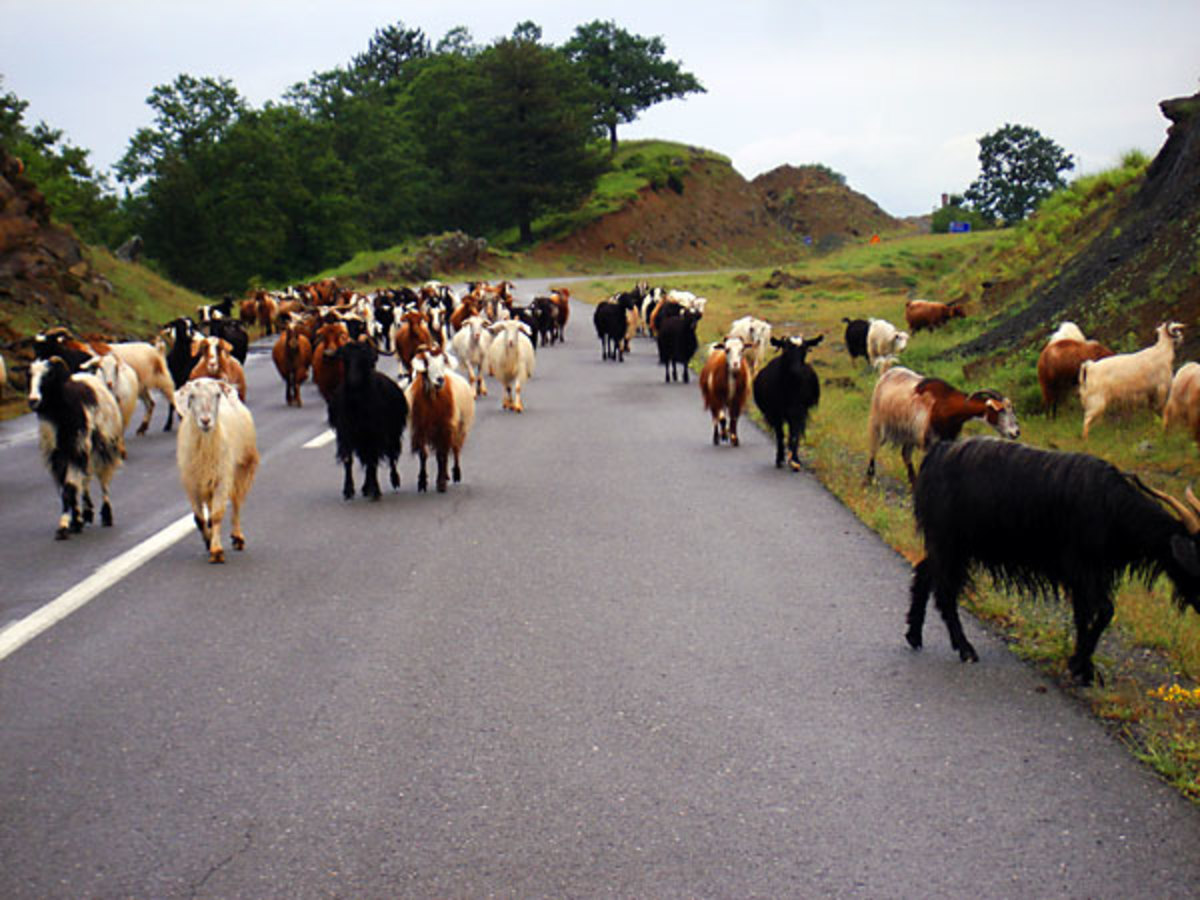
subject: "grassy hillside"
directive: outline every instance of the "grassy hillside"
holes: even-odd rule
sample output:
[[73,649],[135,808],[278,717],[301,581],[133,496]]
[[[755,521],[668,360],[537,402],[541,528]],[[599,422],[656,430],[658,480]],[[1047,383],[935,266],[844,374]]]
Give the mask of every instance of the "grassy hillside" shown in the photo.
[[[876,375],[860,361],[851,361],[842,342],[843,317],[881,317],[901,325],[905,300],[914,291],[934,299],[968,298],[969,316],[938,332],[916,334],[902,362],[922,374],[938,376],[965,390],[994,387],[1014,398],[1022,426],[1022,440],[1030,445],[1091,452],[1141,475],[1148,483],[1177,495],[1200,478],[1200,453],[1185,433],[1163,434],[1159,419],[1146,410],[1104,420],[1083,443],[1079,402],[1072,398],[1055,421],[1043,415],[1034,367],[1038,350],[1055,322],[1043,322],[1014,350],[984,358],[963,351],[1023,307],[1046,279],[1109,227],[1125,190],[1137,188],[1137,166],[1079,182],[1051,202],[1037,218],[1015,230],[968,235],[918,236],[862,244],[786,267],[676,279],[664,282],[710,298],[700,335],[706,342],[719,338],[733,319],[751,313],[773,322],[777,333],[825,334],[826,342],[810,357],[822,380],[822,399],[809,428],[805,460],[812,471],[871,527],[908,559],[920,558],[921,544],[914,528],[909,490],[898,450],[887,446],[880,452],[878,481],[865,485],[868,407]],[[1107,677],[1107,685],[1085,690],[1071,688],[1065,666],[1075,639],[1069,604],[1033,603],[991,588],[985,580],[964,604],[1008,640],[1017,654],[1035,663],[1085,702],[1168,780],[1195,800],[1200,794],[1200,614],[1176,612],[1165,582],[1149,590],[1133,583],[1118,594],[1116,616],[1095,657]],[[1123,306],[1108,324],[1116,333],[1127,329],[1121,313],[1138,322],[1161,298],[1149,294],[1141,306]],[[926,640],[931,652],[948,652],[939,622],[930,623]],[[612,291],[611,283],[596,282],[581,294],[592,301]],[[709,426],[697,403],[696,441],[708,440]],[[984,424],[971,423],[964,434],[990,433]],[[1151,342],[1152,334],[1134,335],[1138,346]],[[652,344],[638,343],[634,352],[653,353]],[[896,640],[900,641],[904,623],[896,622]]]

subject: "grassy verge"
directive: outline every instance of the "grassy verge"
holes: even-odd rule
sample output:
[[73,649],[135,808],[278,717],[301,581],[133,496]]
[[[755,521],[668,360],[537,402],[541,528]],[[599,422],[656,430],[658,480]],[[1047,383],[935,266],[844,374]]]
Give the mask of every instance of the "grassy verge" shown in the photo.
[[[714,341],[740,315],[755,314],[772,322],[777,333],[826,334],[826,342],[809,357],[822,380],[822,400],[810,423],[804,454],[809,469],[871,528],[910,561],[919,558],[923,547],[914,527],[908,485],[898,451],[888,446],[880,453],[876,483],[864,485],[867,448],[866,423],[875,374],[844,351],[842,317],[878,316],[901,325],[907,292],[951,279],[982,256],[995,260],[995,243],[1013,240],[1010,234],[920,236],[855,247],[786,267],[787,279],[767,269],[665,280],[664,285],[690,290],[710,300],[701,327],[701,341]],[[1124,585],[1116,598],[1117,615],[1095,655],[1107,683],[1088,690],[1072,686],[1065,666],[1075,638],[1069,603],[1047,604],[1004,593],[983,579],[963,604],[1021,656],[1086,704],[1143,759],[1186,796],[1200,801],[1200,665],[1200,614],[1176,611],[1165,580],[1148,589],[1136,584]],[[1091,452],[1141,475],[1148,483],[1179,495],[1187,484],[1200,481],[1200,457],[1186,434],[1162,432],[1159,420],[1147,411],[1105,420],[1086,445],[1080,436],[1081,411],[1073,398],[1055,420],[1042,415],[1035,371],[1036,351],[1019,353],[974,379],[967,375],[963,363],[945,352],[983,332],[986,318],[973,305],[970,316],[934,333],[917,334],[904,355],[904,364],[922,373],[942,377],[961,388],[995,387],[1013,398],[1022,424],[1022,440],[1034,446]],[[593,302],[611,292],[611,284],[581,284],[581,298]],[[985,425],[970,423],[963,434],[989,433]],[[697,440],[706,436],[705,426],[697,419]],[[930,647],[944,649],[931,632]]]

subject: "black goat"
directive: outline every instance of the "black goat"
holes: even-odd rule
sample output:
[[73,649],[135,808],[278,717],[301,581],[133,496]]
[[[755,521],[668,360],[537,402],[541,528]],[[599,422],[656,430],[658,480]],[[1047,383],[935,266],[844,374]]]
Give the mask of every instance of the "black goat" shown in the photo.
[[248,354],[249,336],[244,326],[239,322],[231,317],[209,319],[205,324],[209,335],[226,340],[231,346],[231,354],[240,364],[244,365]]
[[867,340],[870,324],[870,320],[842,318],[846,325],[844,341],[850,356],[852,360],[858,356],[868,360]]
[[336,457],[344,466],[343,497],[348,500],[354,497],[353,460],[356,455],[364,470],[362,494],[375,502],[381,496],[376,469],[384,456],[389,461],[391,487],[400,488],[400,478],[396,467],[401,451],[401,441],[408,414],[408,404],[403,392],[395,382],[375,369],[378,353],[369,342],[352,341],[339,348],[335,355],[344,364],[344,378],[328,402],[328,421],[336,434]]
[[702,316],[698,311],[683,311],[660,321],[656,337],[660,363],[664,366],[664,382],[669,383],[673,380],[678,381],[677,366],[682,366],[684,383],[689,383],[689,364],[698,347],[698,339],[696,333],[697,324]]
[[785,424],[788,430],[786,456],[792,471],[802,470],[798,455],[799,439],[804,436],[810,411],[819,404],[820,386],[818,377],[806,359],[808,351],[822,342],[823,334],[812,339],[794,338],[771,338],[770,343],[782,352],[765,365],[753,381],[753,394],[755,403],[773,430],[776,440],[776,468],[782,468],[785,460]]
[[598,304],[593,315],[594,327],[602,345],[602,360],[614,359],[623,363],[624,345],[627,329],[627,314],[626,307],[615,299],[609,299]]
[[[1104,460],[1085,454],[1047,451],[993,438],[977,438],[961,442],[938,442],[926,453],[913,493],[917,527],[924,533],[926,556],[915,566],[906,638],[913,648],[920,648],[926,606],[931,589],[955,649],[963,661],[978,661],[977,653],[964,636],[956,603],[974,568],[982,568],[1004,586],[1050,597],[1064,590],[1071,598],[1076,628],[1076,648],[1067,665],[1071,673],[1082,684],[1091,684],[1094,676],[1093,651],[1113,615],[1113,592],[1126,573],[1149,584],[1164,573],[1174,584],[1177,605],[1200,610],[1200,553],[1196,544],[1200,525],[1200,503],[1188,490],[1189,505],[1149,488]],[[1159,501],[1167,503],[1179,516],[1171,515]]]
[[[175,390],[181,388],[188,380],[192,371],[200,357],[199,353],[193,354],[192,349],[193,340],[198,336],[194,322],[189,318],[181,317],[171,321],[163,329],[172,332],[172,345],[166,356],[167,367],[171,375]],[[175,410],[173,404],[168,407],[168,415],[163,431],[171,431]]]

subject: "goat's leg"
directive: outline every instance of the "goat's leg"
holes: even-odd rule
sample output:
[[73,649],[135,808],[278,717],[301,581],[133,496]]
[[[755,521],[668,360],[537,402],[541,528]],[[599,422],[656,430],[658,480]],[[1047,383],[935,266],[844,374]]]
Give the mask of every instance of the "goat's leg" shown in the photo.
[[143,419],[136,431],[136,435],[141,436],[147,432],[149,425],[155,406],[150,390],[146,388],[142,388],[140,392],[139,397],[145,411]]
[[426,450],[423,446],[419,451],[419,467],[418,482],[417,486],[418,492],[426,492],[428,487],[428,479],[426,466],[428,454]]
[[453,458],[452,479],[454,483],[461,483],[462,477],[460,459],[461,447],[453,447]]
[[927,556],[915,565],[913,575],[910,591],[910,607],[907,616],[908,628],[905,635],[907,641],[913,649],[920,649],[923,645],[923,627],[928,600],[932,589],[933,574],[930,560]]
[[436,451],[437,465],[436,488],[439,493],[443,493],[447,491],[448,477],[447,471],[448,463],[448,448],[442,447],[438,447]]
[[978,662],[978,657],[976,651],[965,636],[958,613],[958,598],[966,579],[964,571],[945,571],[944,567],[938,572],[934,585],[935,602],[949,632],[952,648],[958,652],[962,661]]
[[344,460],[344,479],[342,492],[344,499],[349,500],[353,499],[355,492],[353,476],[353,457],[348,455]]
[[1092,684],[1095,676],[1095,669],[1092,657],[1101,636],[1113,617],[1114,611],[1111,599],[1101,588],[1090,587],[1072,590],[1072,603],[1077,633],[1075,652],[1068,661],[1068,669],[1081,685],[1087,686]]
[[368,461],[364,461],[364,479],[361,490],[362,496],[366,497],[372,501],[378,501],[381,497],[381,492],[378,481],[378,474],[377,469],[379,461],[377,457],[373,457]]
[[729,420],[729,439],[731,446],[735,447],[739,446],[739,438],[737,432],[737,423],[738,419],[737,415],[731,413]]
[[225,562],[224,553],[221,543],[220,529],[224,511],[225,502],[224,498],[214,498],[210,518],[209,539],[208,543],[210,564],[220,564]]
[[910,488],[915,487],[916,473],[912,461],[914,449],[913,445],[904,445],[901,450],[902,458],[906,467]]
[[67,540],[69,532],[77,532],[81,530],[82,526],[78,516],[78,494],[76,486],[68,471],[61,488],[61,512],[55,536],[57,540]]
[[788,426],[789,434],[788,446],[789,464],[793,471],[801,471],[802,469],[798,454],[798,446],[800,438],[803,434],[804,428],[802,424],[798,426],[797,422],[793,422]]
[[785,438],[783,425],[781,424],[773,428],[775,436],[776,447],[775,468],[783,468],[785,457]]

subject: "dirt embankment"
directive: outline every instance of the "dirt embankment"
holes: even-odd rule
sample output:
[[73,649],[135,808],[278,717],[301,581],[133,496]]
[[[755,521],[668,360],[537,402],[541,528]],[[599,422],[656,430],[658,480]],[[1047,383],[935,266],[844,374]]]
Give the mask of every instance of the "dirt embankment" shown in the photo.
[[19,337],[7,324],[14,311],[25,310],[33,318],[43,321],[68,321],[79,304],[96,307],[105,288],[85,258],[82,246],[71,230],[52,223],[45,197],[23,173],[23,165],[19,159],[0,149],[0,304],[9,314],[0,317],[0,342],[7,343]]
[[1180,358],[1195,358],[1200,352],[1200,294],[1200,254],[1196,237],[1200,232],[1200,96],[1164,100],[1159,107],[1171,124],[1166,142],[1148,168],[1141,187],[1113,217],[1102,234],[1068,262],[1060,274],[1033,292],[1029,303],[1012,317],[957,351],[965,356],[994,354],[1042,337],[1048,323],[1075,320],[1089,335],[1111,345],[1132,339],[1139,347],[1152,343],[1155,325],[1168,318],[1189,324]]
[[534,254],[545,260],[566,256],[589,262],[620,261],[652,266],[768,265],[800,251],[809,237],[815,245],[896,229],[902,223],[883,212],[876,204],[837,181],[807,168],[782,167],[749,182],[725,161],[699,157],[690,163],[680,189],[643,187],[635,201],[560,240],[544,243]]

